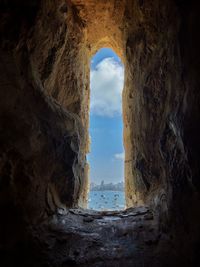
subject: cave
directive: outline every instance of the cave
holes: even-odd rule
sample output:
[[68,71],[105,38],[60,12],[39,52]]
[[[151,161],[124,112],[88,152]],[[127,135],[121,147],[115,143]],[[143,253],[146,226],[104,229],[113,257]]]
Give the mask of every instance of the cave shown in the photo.
[[[199,139],[200,133],[200,54],[199,50],[200,6],[199,1],[171,0],[112,0],[106,1],[90,0],[26,0],[0,0],[0,9],[0,134],[0,266],[5,267],[19,266],[42,267],[57,267],[86,266],[95,267],[150,266],[154,267],[181,266],[199,266],[200,218],[198,211],[200,203],[200,143]],[[125,79],[122,99],[123,109],[125,159],[125,190],[127,209],[120,212],[94,212],[86,209],[89,186],[88,172],[89,168],[86,156],[89,151],[89,101],[90,97],[89,80],[90,58],[102,47],[108,47],[113,49],[123,61],[125,69]]]

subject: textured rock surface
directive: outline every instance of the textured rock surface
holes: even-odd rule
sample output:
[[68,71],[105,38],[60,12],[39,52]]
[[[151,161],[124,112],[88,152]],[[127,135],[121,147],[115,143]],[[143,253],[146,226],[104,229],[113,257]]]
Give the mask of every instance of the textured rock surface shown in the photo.
[[[24,266],[43,266],[43,253],[49,257],[47,250],[51,251],[53,266],[72,266],[83,262],[70,261],[70,245],[80,251],[82,241],[84,246],[85,239],[74,237],[66,227],[66,238],[59,240],[59,233],[55,230],[55,238],[52,242],[47,227],[49,222],[54,218],[58,228],[60,223],[58,214],[65,212],[69,208],[85,205],[88,188],[88,167],[85,154],[89,151],[88,132],[89,73],[89,62],[91,57],[100,47],[108,46],[114,49],[122,59],[125,65],[125,84],[123,96],[126,198],[128,207],[144,204],[150,206],[155,214],[158,233],[171,242],[159,242],[154,250],[142,250],[145,266],[161,266],[172,266],[171,258],[166,258],[172,246],[176,251],[172,257],[175,263],[187,266],[198,266],[199,225],[200,219],[198,214],[200,182],[199,156],[200,152],[199,130],[200,116],[200,96],[199,92],[200,74],[199,5],[197,1],[153,0],[149,1],[135,0],[86,1],[82,0],[47,0],[43,1],[1,0],[0,5],[0,149],[0,258],[5,266],[12,266],[16,259]],[[110,238],[123,243],[123,248],[139,240],[126,238],[118,240],[114,233]],[[106,266],[102,261],[103,253],[100,260],[88,256],[90,266]],[[133,262],[134,257],[135,266],[144,266],[144,262],[139,261],[133,254],[133,258],[127,258],[120,266]],[[72,218],[66,213],[66,225],[80,220],[79,215]],[[109,224],[107,229],[91,228],[100,234],[104,243],[104,231],[111,229]],[[66,262],[59,260],[59,256],[68,254]],[[107,254],[112,259],[116,262],[116,254]],[[40,241],[40,227],[43,228]],[[130,232],[138,231],[131,228]],[[147,236],[146,230],[142,235]],[[148,253],[153,255],[151,260]],[[59,255],[59,249],[63,249]]]

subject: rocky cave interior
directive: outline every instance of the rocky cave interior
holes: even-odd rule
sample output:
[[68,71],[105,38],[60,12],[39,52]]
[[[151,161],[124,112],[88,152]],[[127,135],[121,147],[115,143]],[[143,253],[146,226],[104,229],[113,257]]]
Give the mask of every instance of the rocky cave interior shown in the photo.
[[[200,266],[199,254],[200,238],[200,216],[198,211],[200,203],[200,140],[200,95],[199,91],[200,79],[200,42],[199,35],[200,21],[199,14],[200,10],[198,1],[172,0],[101,0],[44,0],[0,0],[0,7],[0,95],[0,232],[0,266],[28,266],[32,267],[45,266],[100,266],[104,267],[139,266]],[[89,64],[91,56],[102,46],[111,47],[122,58],[125,68],[125,86],[123,92],[124,146],[125,148],[125,183],[126,201],[128,209],[122,212],[101,213],[85,210],[88,191],[88,164],[85,157],[89,150],[88,119],[90,93],[89,84]]]

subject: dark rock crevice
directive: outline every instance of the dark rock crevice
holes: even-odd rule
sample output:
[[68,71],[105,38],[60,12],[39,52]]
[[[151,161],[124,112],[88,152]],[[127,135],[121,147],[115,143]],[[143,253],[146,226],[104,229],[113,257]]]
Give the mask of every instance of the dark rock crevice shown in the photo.
[[[4,267],[19,264],[23,266],[133,266],[187,266],[198,266],[199,241],[200,235],[199,229],[200,219],[198,214],[200,181],[199,157],[200,153],[200,104],[200,62],[199,13],[200,9],[198,1],[116,1],[85,1],[81,0],[61,1],[13,1],[5,0],[0,2],[0,183],[0,265]],[[88,189],[88,165],[85,158],[89,150],[88,120],[89,104],[89,58],[102,46],[112,47],[121,57],[125,66],[125,85],[123,97],[124,142],[126,155],[125,163],[126,203],[131,209],[119,214],[102,215],[70,208],[85,207]],[[151,207],[143,214],[132,215],[140,205]]]

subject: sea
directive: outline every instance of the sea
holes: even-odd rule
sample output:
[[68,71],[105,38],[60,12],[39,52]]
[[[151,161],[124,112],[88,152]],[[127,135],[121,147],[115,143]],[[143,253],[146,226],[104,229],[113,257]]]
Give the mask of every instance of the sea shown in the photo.
[[110,191],[106,190],[104,191],[90,191],[88,199],[88,208],[93,210],[104,211],[121,210],[125,209],[125,193],[122,191]]

